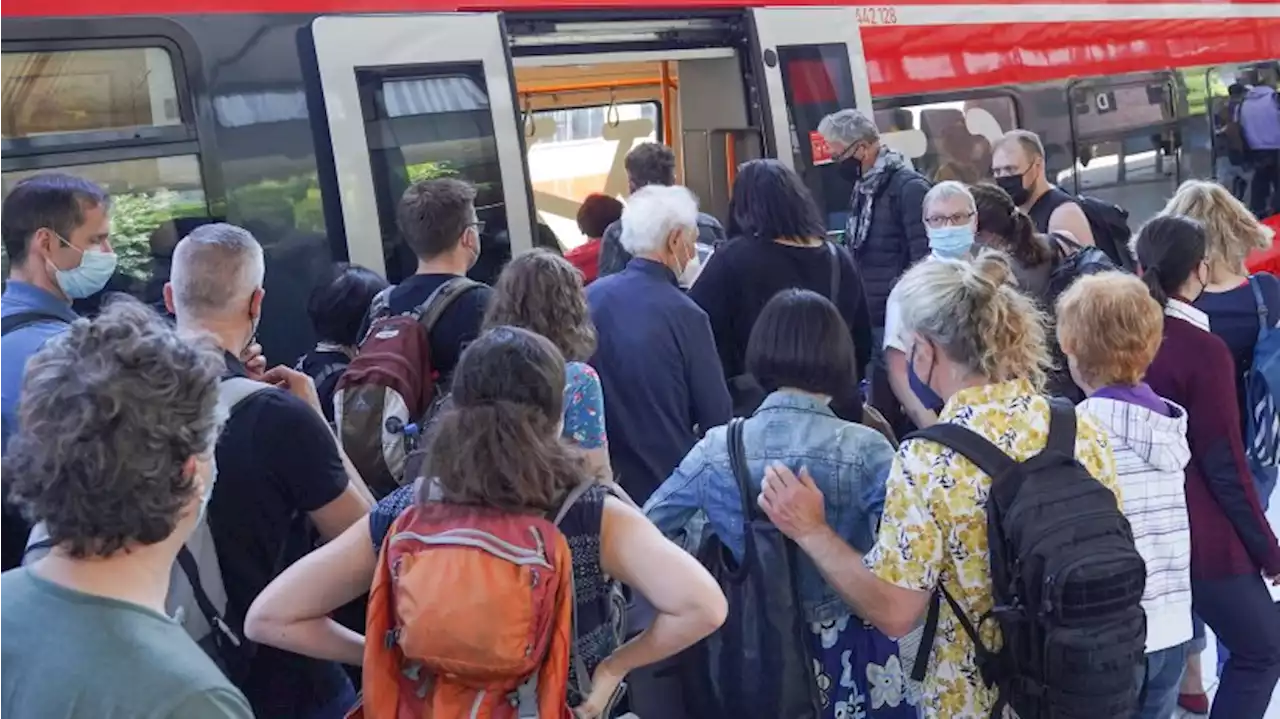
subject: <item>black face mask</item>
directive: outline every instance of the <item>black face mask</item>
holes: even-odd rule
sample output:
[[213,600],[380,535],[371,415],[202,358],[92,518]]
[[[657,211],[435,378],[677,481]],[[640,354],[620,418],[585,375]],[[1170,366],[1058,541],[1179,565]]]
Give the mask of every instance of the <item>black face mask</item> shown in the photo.
[[1021,206],[1030,198],[1030,192],[1023,183],[1024,174],[1001,177],[995,179],[997,185],[1007,193],[1008,193],[1016,206]]
[[841,178],[852,184],[856,184],[862,178],[862,162],[851,155],[841,160],[837,168],[837,171]]

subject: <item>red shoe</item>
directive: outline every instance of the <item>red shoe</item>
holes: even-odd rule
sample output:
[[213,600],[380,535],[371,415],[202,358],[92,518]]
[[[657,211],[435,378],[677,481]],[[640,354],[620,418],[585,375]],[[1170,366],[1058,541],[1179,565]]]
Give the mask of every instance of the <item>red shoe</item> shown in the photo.
[[1209,699],[1205,693],[1198,693],[1192,694],[1184,693],[1180,693],[1178,697],[1178,705],[1184,710],[1191,713],[1201,715],[1208,715],[1210,708]]

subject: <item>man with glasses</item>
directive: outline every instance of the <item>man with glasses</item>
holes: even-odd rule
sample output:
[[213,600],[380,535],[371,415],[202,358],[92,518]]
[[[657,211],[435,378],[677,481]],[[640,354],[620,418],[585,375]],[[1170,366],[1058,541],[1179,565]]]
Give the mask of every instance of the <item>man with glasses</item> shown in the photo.
[[[465,276],[479,260],[484,223],[478,219],[474,204],[476,192],[473,186],[457,179],[443,178],[417,182],[406,190],[397,208],[397,225],[403,240],[417,258],[416,273],[374,300],[375,305],[385,302],[390,314],[408,313],[425,304],[438,289],[450,281]],[[477,283],[463,290],[446,308],[432,327],[429,335],[432,369],[442,377],[450,376],[465,345],[478,336],[492,293],[491,287]],[[370,321],[367,317],[360,337],[366,333]]]
[[[64,332],[77,317],[71,302],[94,295],[106,285],[116,269],[117,260],[110,243],[109,198],[104,190],[88,180],[64,174],[51,173],[32,176],[17,183],[2,203],[0,225],[4,249],[10,264],[10,272],[0,305],[3,326],[0,347],[0,439],[6,449],[10,436],[15,433],[21,388],[26,362],[51,338]],[[19,565],[29,528],[16,512],[11,512],[6,501],[3,519],[3,570]]]
[[[923,217],[928,237],[930,253],[923,261],[963,261],[970,258],[975,239],[977,221],[976,202],[965,184],[955,181],[944,181],[933,187],[926,195],[923,202]],[[896,288],[889,295],[886,306],[885,336],[883,349],[890,387],[898,401],[916,427],[923,428],[935,423],[943,402],[929,387],[927,378],[911,378],[911,358],[906,354],[913,341],[901,332],[901,298]]]
[[992,154],[992,174],[997,185],[1010,195],[1015,205],[1030,216],[1038,231],[1045,234],[1066,233],[1082,245],[1096,245],[1088,217],[1073,195],[1048,181],[1044,147],[1037,134],[1024,130],[1012,130],[997,141]]

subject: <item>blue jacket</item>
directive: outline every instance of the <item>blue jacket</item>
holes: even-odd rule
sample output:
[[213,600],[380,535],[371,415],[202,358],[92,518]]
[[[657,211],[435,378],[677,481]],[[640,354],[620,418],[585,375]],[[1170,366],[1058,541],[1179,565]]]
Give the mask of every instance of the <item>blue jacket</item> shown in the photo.
[[17,429],[17,416],[25,367],[28,361],[50,338],[62,333],[78,316],[67,302],[44,290],[27,283],[10,279],[0,300],[0,316],[9,316],[25,312],[39,312],[60,318],[63,322],[52,320],[36,322],[16,330],[0,339],[0,442],[5,450],[10,437]]
[[590,362],[600,376],[607,409],[608,443],[612,467],[619,483],[638,502],[643,502],[671,472],[707,429],[727,423],[731,415],[731,403],[707,314],[677,286],[675,275],[665,265],[637,257],[620,273],[598,279],[587,288],[587,300],[598,337],[596,354]]
[[[812,395],[782,389],[770,395],[743,427],[744,446],[752,483],[750,502],[754,506],[766,466],[778,461],[798,473],[805,466],[825,498],[826,520],[833,530],[853,547],[864,553],[873,545],[885,498],[885,483],[896,451],[877,431],[839,419],[828,406]],[[645,513],[667,536],[686,534],[686,548],[701,542],[701,524],[714,531],[737,557],[741,558],[744,541],[742,499],[730,466],[725,429],[714,429],[698,443],[645,505]],[[849,607],[827,584],[812,561],[802,553],[797,553],[800,600],[808,622],[832,622],[850,613]]]

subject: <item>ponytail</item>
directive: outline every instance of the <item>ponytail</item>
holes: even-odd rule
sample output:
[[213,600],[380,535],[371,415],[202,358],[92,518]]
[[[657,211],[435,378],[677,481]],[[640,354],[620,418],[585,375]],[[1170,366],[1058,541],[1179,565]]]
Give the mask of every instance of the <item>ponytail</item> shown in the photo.
[[1038,267],[1050,261],[1053,257],[1052,248],[1046,237],[1038,233],[1032,219],[1014,204],[1007,192],[995,185],[988,183],[981,183],[971,188],[977,211],[977,230],[995,239],[994,249],[1002,250],[1024,267]]
[[1153,298],[1163,306],[1186,284],[1206,256],[1206,236],[1202,225],[1193,219],[1181,216],[1160,215],[1145,223],[1139,231],[1134,247],[1143,280]]

